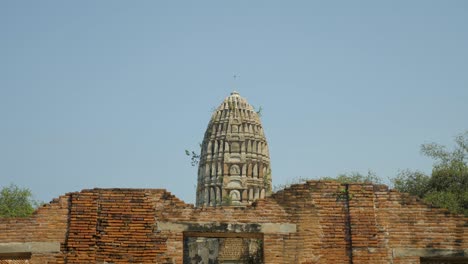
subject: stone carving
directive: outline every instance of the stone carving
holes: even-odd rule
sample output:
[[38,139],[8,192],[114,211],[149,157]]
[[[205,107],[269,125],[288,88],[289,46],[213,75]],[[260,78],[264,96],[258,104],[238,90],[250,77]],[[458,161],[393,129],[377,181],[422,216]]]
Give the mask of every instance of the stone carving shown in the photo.
[[232,129],[230,130],[234,133],[237,133],[238,131],[238,126],[236,125],[232,125]]
[[232,165],[230,169],[230,174],[233,175],[239,175],[240,173],[240,169],[238,165]]
[[230,193],[231,201],[234,202],[239,202],[240,200],[240,192],[237,190],[232,190]]
[[239,153],[240,151],[240,146],[238,142],[233,142],[231,145],[231,153]]
[[242,187],[242,185],[240,181],[233,180],[235,181],[230,181],[226,187],[232,189],[236,188],[237,189],[243,188]]
[[[229,190],[234,191],[232,186],[227,186],[240,176],[248,178],[235,188],[238,194],[235,205],[249,205],[255,200],[271,194],[271,176],[264,177],[266,171],[270,171],[270,161],[267,143],[259,116],[251,105],[236,92],[232,92],[213,113],[204,136],[199,166],[196,206],[219,206],[222,202],[222,197],[229,195]],[[219,190],[220,194],[211,195],[211,189]],[[260,195],[259,191],[254,192],[250,190],[264,190],[264,194]],[[246,193],[242,197],[240,193]]]

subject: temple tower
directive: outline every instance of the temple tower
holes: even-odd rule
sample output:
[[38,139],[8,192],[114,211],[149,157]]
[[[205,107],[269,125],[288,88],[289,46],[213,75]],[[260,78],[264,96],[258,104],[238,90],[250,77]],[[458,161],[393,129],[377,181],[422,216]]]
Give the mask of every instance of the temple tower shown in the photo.
[[196,206],[214,206],[227,205],[242,206],[250,204],[255,200],[270,195],[271,191],[271,179],[270,160],[268,146],[258,113],[254,109],[247,101],[236,92],[232,92],[213,113],[204,136],[201,151],[198,173],[198,180]]

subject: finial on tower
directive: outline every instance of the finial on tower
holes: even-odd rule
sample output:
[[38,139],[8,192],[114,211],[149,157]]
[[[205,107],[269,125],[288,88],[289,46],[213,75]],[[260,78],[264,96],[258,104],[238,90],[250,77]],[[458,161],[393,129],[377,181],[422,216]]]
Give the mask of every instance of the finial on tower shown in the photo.
[[[234,88],[237,87],[237,79],[240,77],[236,74],[235,74],[232,76],[234,80],[233,79]],[[234,90],[231,94],[232,95],[239,95],[239,93]]]

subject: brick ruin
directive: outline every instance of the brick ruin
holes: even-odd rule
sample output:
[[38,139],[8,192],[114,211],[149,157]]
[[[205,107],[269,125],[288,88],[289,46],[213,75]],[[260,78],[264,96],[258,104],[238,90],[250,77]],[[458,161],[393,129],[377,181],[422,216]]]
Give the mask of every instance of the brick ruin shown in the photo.
[[[390,190],[386,186],[359,184],[344,185],[334,182],[309,181],[303,184],[294,185],[245,207],[195,207],[180,200],[165,190],[155,189],[94,189],[66,194],[37,210],[32,217],[23,219],[1,219],[0,224],[0,263],[16,263],[12,259],[23,259],[24,263],[244,263],[242,256],[256,246],[255,250],[260,250],[263,263],[468,263],[468,225],[466,216],[450,214],[447,210],[432,207],[413,197]],[[213,262],[194,262],[203,258],[213,260]],[[211,252],[202,252],[209,247]]]
[[258,114],[238,93],[234,92],[214,112],[203,141],[198,172],[197,205],[187,204],[163,189],[91,189],[66,194],[41,207],[29,218],[0,218],[0,264],[33,263],[68,264],[77,263],[160,263],[164,264],[235,263],[299,263],[303,264],[322,263],[375,263],[414,264],[468,263],[468,217],[451,214],[446,209],[436,208],[406,194],[396,192],[383,185],[361,184],[342,184],[331,181],[311,181],[301,184],[296,184],[275,193],[271,193],[271,177],[268,147]]

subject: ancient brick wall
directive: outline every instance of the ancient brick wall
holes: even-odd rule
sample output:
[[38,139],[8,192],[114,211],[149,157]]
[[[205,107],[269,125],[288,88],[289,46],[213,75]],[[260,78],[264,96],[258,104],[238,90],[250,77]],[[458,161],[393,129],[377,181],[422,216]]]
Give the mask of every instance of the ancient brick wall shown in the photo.
[[297,224],[297,233],[292,234],[287,253],[290,263],[419,263],[421,257],[444,256],[458,256],[457,261],[461,258],[468,262],[468,219],[462,216],[450,214],[447,210],[433,207],[420,201],[413,197],[390,190],[385,186],[358,184],[347,185],[331,182],[310,181],[304,184],[294,185],[273,195],[288,213],[292,221]]
[[[215,237],[217,233],[221,237],[227,233],[241,233],[246,235],[260,233],[264,229],[268,229],[263,234],[265,263],[283,263],[287,260],[286,256],[285,241],[288,237],[288,232],[279,231],[275,231],[275,227],[289,222],[289,216],[283,208],[273,199],[260,200],[251,206],[243,207],[219,207],[195,208],[182,202],[174,197],[165,196],[162,203],[157,204],[156,220],[159,224],[159,235],[167,240],[167,245],[171,247],[167,254],[178,263],[182,263],[182,257],[184,232],[198,232],[201,237],[204,233],[208,233]],[[169,228],[160,227],[168,223],[176,224],[176,226],[169,224]]]
[[392,263],[392,254],[391,250],[388,246],[388,237],[385,229],[377,217],[378,213],[375,207],[377,199],[385,197],[385,193],[378,193],[374,191],[374,185],[368,185],[352,184],[344,187],[347,191],[347,196],[349,207],[349,216],[352,250],[352,258],[355,263]]
[[[94,189],[70,194],[70,205],[69,233],[64,245],[65,263],[102,263],[106,262],[119,263],[183,263],[184,235],[188,232],[223,236],[227,233],[258,234],[264,228],[265,250],[272,253],[265,256],[265,262],[270,263],[284,263],[285,259],[284,239],[287,233],[282,231],[275,233],[273,224],[281,225],[288,222],[288,214],[273,200],[262,200],[250,207],[196,208],[181,201],[166,191],[159,190],[113,189]],[[267,223],[266,227],[260,225]]]
[[261,238],[265,263],[419,263],[421,257],[431,260],[443,255],[457,261],[465,261],[468,253],[468,226],[466,217],[450,214],[446,210],[432,207],[412,197],[390,190],[384,186],[355,184],[345,185],[334,182],[309,181],[303,184],[294,185],[248,207],[224,207],[194,208],[164,190],[148,189],[94,189],[68,194],[39,209],[32,217],[24,219],[0,219],[0,257],[12,245],[25,251],[31,250],[31,263],[183,263],[184,251],[184,239],[188,237]]
[[66,253],[65,263],[103,263],[107,262],[118,263],[161,263],[161,255],[163,259],[167,253],[167,246],[164,238],[159,237],[155,232],[155,202],[153,194],[162,194],[166,192],[159,190],[113,189],[97,189],[93,190],[86,190],[71,195],[69,233],[64,249]]
[[348,242],[346,239],[346,229],[345,222],[346,218],[343,201],[336,198],[342,185],[335,183],[311,182],[304,184],[300,184],[294,185],[273,195],[273,199],[283,206],[290,216],[289,218],[293,223],[297,224],[297,233],[291,234],[288,241],[286,254],[288,263],[349,263],[348,252]]
[[456,215],[449,213],[446,209],[436,208],[422,202],[415,197],[399,193],[393,190],[388,190],[387,186],[373,186],[353,185],[351,193],[356,193],[357,198],[366,188],[368,193],[373,189],[374,196],[367,195],[356,200],[356,210],[360,210],[361,203],[360,200],[374,200],[375,220],[375,225],[379,230],[379,246],[385,246],[388,250],[387,254],[392,257],[393,263],[415,263],[412,261],[420,256],[427,257],[427,256],[448,254],[452,251],[454,255],[464,255],[468,260],[468,218],[460,215]]
[[[68,209],[69,195],[64,195],[41,207],[29,218],[8,218],[0,219],[0,245],[11,245],[13,253],[21,253],[26,250],[30,250],[30,263],[53,263],[57,260],[63,259],[63,255],[60,251],[61,245],[65,240],[67,229]],[[0,257],[3,252],[0,251]]]

